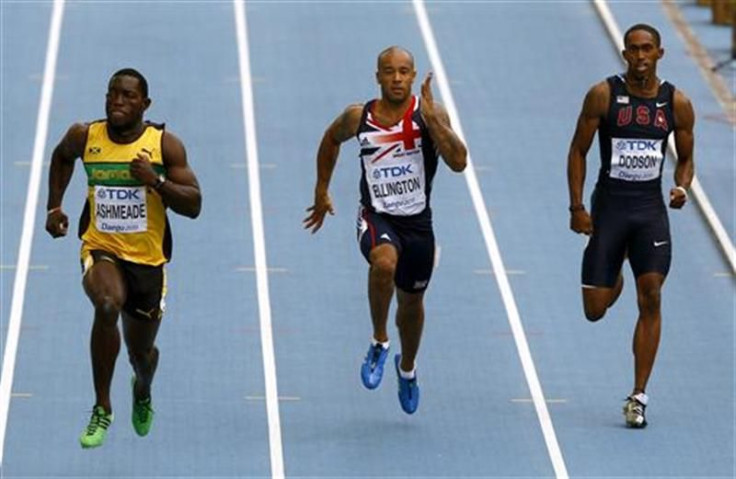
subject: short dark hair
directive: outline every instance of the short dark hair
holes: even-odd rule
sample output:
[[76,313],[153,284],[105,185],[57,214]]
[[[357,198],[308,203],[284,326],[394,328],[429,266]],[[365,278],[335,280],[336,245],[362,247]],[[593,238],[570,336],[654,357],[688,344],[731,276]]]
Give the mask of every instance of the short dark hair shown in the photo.
[[661,46],[661,37],[659,31],[651,25],[640,23],[632,26],[626,31],[623,38],[624,42],[626,46],[628,38],[631,33],[635,31],[642,30],[647,32],[651,34],[654,38],[656,46],[659,47]]
[[380,68],[380,63],[384,56],[392,52],[396,51],[400,51],[406,53],[410,58],[413,67],[414,64],[414,58],[412,53],[406,49],[402,47],[394,45],[387,48],[380,52],[377,58],[377,68],[381,69]]
[[148,98],[148,83],[146,79],[140,72],[135,69],[131,68],[124,68],[117,71],[111,76],[110,80],[116,77],[121,76],[130,76],[134,77],[138,79],[141,92],[144,98]]

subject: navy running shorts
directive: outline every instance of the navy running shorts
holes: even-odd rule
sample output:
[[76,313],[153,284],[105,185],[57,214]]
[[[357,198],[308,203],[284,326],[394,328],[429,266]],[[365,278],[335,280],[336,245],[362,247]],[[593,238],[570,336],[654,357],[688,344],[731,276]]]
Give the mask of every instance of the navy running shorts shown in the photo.
[[597,187],[593,194],[591,213],[593,224],[593,232],[584,251],[582,266],[582,285],[596,287],[614,287],[624,260],[627,256],[635,278],[647,273],[659,273],[666,277],[670,269],[672,248],[668,215],[660,190],[641,193],[623,192],[611,192],[604,188]]
[[416,293],[424,291],[428,287],[434,267],[435,241],[434,234],[431,228],[416,228],[400,217],[393,216],[372,212],[361,206],[358,211],[357,226],[357,237],[362,254],[369,261],[371,250],[380,244],[389,243],[395,247],[398,253],[398,259],[394,281],[397,288],[409,293]]

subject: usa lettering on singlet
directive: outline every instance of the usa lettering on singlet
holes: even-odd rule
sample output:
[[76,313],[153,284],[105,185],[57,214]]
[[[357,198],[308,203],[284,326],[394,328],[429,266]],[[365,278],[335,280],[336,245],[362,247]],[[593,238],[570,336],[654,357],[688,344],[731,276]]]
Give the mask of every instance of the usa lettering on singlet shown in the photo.
[[641,98],[628,94],[623,75],[617,75],[607,79],[611,92],[611,99],[607,116],[601,124],[599,134],[601,157],[601,168],[599,179],[609,185],[631,185],[650,183],[660,184],[668,136],[674,129],[674,117],[673,108],[674,86],[664,80],[660,84],[656,98]]
[[375,101],[367,103],[357,136],[361,149],[360,153],[362,170],[361,187],[363,196],[362,202],[377,212],[398,216],[409,216],[419,214],[427,208],[432,178],[436,169],[436,157],[427,158],[425,141],[432,141],[422,132],[426,129],[419,113],[419,100],[413,95],[410,106],[400,122],[391,126],[381,125],[371,113]]

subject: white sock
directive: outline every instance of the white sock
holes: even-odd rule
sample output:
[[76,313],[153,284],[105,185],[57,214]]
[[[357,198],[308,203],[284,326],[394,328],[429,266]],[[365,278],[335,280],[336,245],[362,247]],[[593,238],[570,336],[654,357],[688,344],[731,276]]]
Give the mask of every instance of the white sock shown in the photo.
[[374,338],[372,336],[371,341],[372,346],[377,346],[375,345],[379,344],[381,345],[383,349],[389,349],[390,341],[382,342],[378,341]]
[[415,378],[416,374],[416,366],[415,364],[411,371],[405,371],[399,366],[398,371],[399,369],[399,375],[404,379],[410,380]]
[[645,393],[641,392],[642,393],[633,394],[630,396],[634,399],[635,399],[643,405],[646,406],[648,402],[648,397]]

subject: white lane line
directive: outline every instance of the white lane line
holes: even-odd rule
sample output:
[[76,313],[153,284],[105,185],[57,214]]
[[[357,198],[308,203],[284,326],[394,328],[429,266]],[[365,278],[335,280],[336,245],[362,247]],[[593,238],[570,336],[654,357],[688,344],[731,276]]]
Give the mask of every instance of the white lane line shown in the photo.
[[[274,169],[278,166],[277,165],[273,163],[260,163],[259,166],[262,169]],[[240,163],[234,163],[229,165],[231,168],[236,169],[243,169],[247,168],[247,165]]]
[[[484,275],[490,275],[494,274],[494,270],[482,269],[477,269],[473,271],[475,274]],[[527,271],[521,270],[516,270],[508,269],[510,270],[506,270],[506,275],[525,275]]]
[[21,235],[16,272],[13,289],[12,301],[0,380],[0,468],[2,467],[8,415],[23,309],[28,269],[34,232],[35,216],[37,208],[47,136],[53,90],[64,6],[64,0],[54,0],[46,53],[44,72],[31,167],[24,214],[23,227]]
[[[519,314],[490,221],[470,155],[468,153],[468,162],[465,172],[465,176],[495,275],[503,300],[516,345],[541,427],[549,456],[558,479],[565,479],[569,477],[546,404],[544,396],[526,338]],[[460,138],[464,139],[460,119],[456,109],[448,81],[423,0],[412,0],[440,93],[454,129]]]
[[[241,272],[256,272],[258,267],[252,266],[239,266],[241,267],[236,267],[236,271]],[[273,267],[268,267],[267,270],[270,273],[286,273],[289,271],[287,268]]]
[[[46,265],[29,265],[27,266],[28,270],[48,270],[50,266]],[[5,270],[10,270],[17,269],[17,265],[0,265],[0,271]]]
[[729,277],[729,278],[734,276],[734,273],[728,272],[716,272],[718,273],[714,273],[714,277]]
[[245,143],[247,158],[250,202],[252,223],[261,337],[269,436],[271,471],[273,479],[284,479],[284,468],[275,359],[274,352],[265,240],[262,213],[262,208],[255,120],[245,4],[243,0],[233,0],[238,48],[241,90],[245,132]]
[[[567,401],[569,400],[560,398],[561,399],[547,399],[546,402],[550,404],[563,404],[569,402]],[[534,401],[530,398],[515,398],[510,400],[512,401],[510,402],[517,403],[531,403]]]
[[[32,161],[16,161],[15,160],[14,165],[20,167],[27,167],[32,165]],[[43,161],[42,166],[46,167],[50,166],[50,162]]]
[[[704,190],[698,180],[696,175],[693,179],[690,190],[707,222],[711,228],[722,251],[730,265],[732,271],[736,273],[736,250],[730,237],[720,220]],[[624,48],[622,33],[606,1],[607,0],[593,0],[594,5],[605,26],[610,38],[620,53]],[[674,135],[671,135],[668,142],[669,155],[676,163],[677,157],[674,140]]]
[[[245,396],[244,398],[249,401],[262,401],[266,399],[266,397],[265,396],[257,395],[248,395],[250,396]],[[281,401],[300,401],[301,399],[300,397],[296,396],[280,396],[278,399]]]

